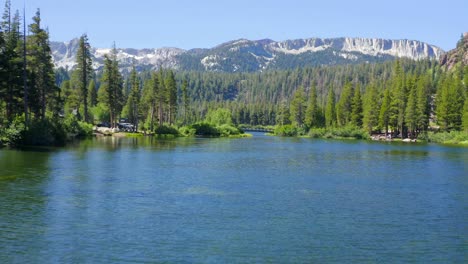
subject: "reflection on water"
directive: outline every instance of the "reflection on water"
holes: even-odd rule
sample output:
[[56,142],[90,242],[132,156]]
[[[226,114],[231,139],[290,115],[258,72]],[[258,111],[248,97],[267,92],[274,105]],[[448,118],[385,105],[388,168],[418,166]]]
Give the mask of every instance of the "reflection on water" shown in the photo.
[[0,150],[0,259],[5,263],[159,262],[243,262],[305,263],[324,262],[421,262],[466,263],[468,206],[468,149],[419,144],[401,145],[373,142],[276,138],[257,134],[251,139],[205,139],[201,138],[159,139],[150,137],[128,138],[105,137],[81,142],[60,149],[17,151],[4,149]]

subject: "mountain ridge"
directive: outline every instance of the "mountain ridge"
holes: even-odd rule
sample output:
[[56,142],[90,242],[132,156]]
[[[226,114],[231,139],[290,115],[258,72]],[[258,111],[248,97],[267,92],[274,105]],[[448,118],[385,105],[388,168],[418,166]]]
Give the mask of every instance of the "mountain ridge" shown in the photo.
[[[132,66],[134,60],[139,68],[155,69],[160,67],[181,70],[215,71],[220,72],[256,72],[274,69],[287,69],[306,66],[348,64],[391,60],[397,58],[408,58],[416,60],[425,59],[439,59],[445,53],[441,48],[420,41],[403,39],[395,40],[376,38],[359,38],[341,37],[339,38],[312,38],[277,41],[269,39],[254,40],[242,39],[232,40],[218,45],[212,48],[196,48],[187,50],[171,47],[138,49],[130,48],[117,48],[117,58],[124,69]],[[76,65],[75,58],[78,45],[78,38],[65,42],[51,42],[52,54],[56,66],[71,69]],[[91,50],[93,61],[93,66],[97,69],[102,68],[104,56],[112,50],[108,48],[92,48]]]

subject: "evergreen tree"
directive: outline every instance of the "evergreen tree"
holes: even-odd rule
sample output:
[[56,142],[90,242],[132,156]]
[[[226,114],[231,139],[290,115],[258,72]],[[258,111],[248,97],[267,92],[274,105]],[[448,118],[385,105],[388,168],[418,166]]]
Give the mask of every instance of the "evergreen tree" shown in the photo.
[[430,101],[431,90],[430,79],[430,75],[426,75],[419,79],[416,85],[416,98],[417,96],[416,103],[416,123],[418,134],[426,131],[429,125]]
[[59,90],[55,85],[55,79],[52,60],[51,51],[49,44],[49,35],[41,26],[40,10],[38,9],[35,16],[33,18],[33,22],[29,27],[31,34],[28,39],[28,68],[30,71],[30,84],[28,87],[31,93],[30,100],[30,108],[37,118],[44,119],[48,108],[50,109],[55,107],[55,103]]
[[128,96],[126,105],[124,109],[125,114],[124,115],[128,118],[130,123],[134,124],[136,132],[137,130],[138,132],[139,115],[140,93],[140,81],[137,75],[137,74],[136,70],[134,65],[133,68],[130,74],[130,83],[131,87],[130,92]]
[[437,95],[437,106],[436,110],[438,123],[440,124],[443,129],[448,131],[455,130],[460,130],[462,126],[462,116],[465,92],[460,80],[455,73],[450,73],[441,81]]
[[293,125],[298,127],[302,127],[304,123],[305,117],[306,104],[304,88],[301,85],[295,92],[293,96],[293,98],[290,104],[290,120]]
[[395,130],[395,137],[399,132],[402,139],[404,137],[405,127],[405,114],[406,106],[407,92],[405,84],[405,78],[403,70],[401,66],[400,61],[396,61],[393,71],[392,82],[392,100],[390,106],[390,122]]
[[305,116],[305,122],[306,126],[310,128],[315,127],[319,127],[323,125],[321,121],[321,111],[318,105],[317,97],[317,93],[315,85],[313,85],[310,90],[310,93]]
[[366,92],[364,96],[363,109],[363,128],[367,130],[370,134],[378,125],[379,111],[379,103],[378,105],[379,100],[377,91],[374,83],[370,83],[366,88]]
[[169,124],[172,125],[173,124],[175,120],[175,116],[177,112],[177,87],[175,77],[173,71],[169,70],[167,74],[166,73],[165,85],[167,102],[168,114],[167,112],[168,120]]
[[417,127],[418,123],[417,112],[417,94],[416,89],[413,78],[408,78],[407,86],[408,88],[408,96],[405,113],[405,121],[406,125],[408,128],[410,136],[410,138],[415,138],[416,136]]
[[160,70],[158,74],[158,78],[159,82],[158,83],[157,90],[155,91],[156,95],[156,98],[158,106],[158,116],[159,126],[163,125],[164,121],[165,121],[164,116],[165,116],[164,111],[166,107],[168,99],[167,96],[165,81],[164,75],[162,70]]
[[351,120],[352,124],[358,127],[362,127],[363,109],[362,102],[361,93],[359,85],[356,85],[352,102],[351,109]]
[[189,107],[190,107],[189,97],[187,87],[188,89],[188,84],[187,79],[184,79],[181,90],[182,90],[182,97],[183,103],[182,101],[184,108],[183,106],[184,111],[183,112],[183,123],[184,125],[187,124],[188,120]]
[[338,125],[340,126],[344,126],[348,124],[351,120],[352,106],[353,90],[351,82],[347,82],[344,86],[343,90],[342,91],[340,99],[337,104],[336,106],[336,110]]
[[[277,112],[276,119],[276,124],[283,125],[291,124],[290,123],[290,111],[286,100],[282,100],[282,101]],[[247,120],[244,116],[244,122],[249,123],[250,123],[250,119],[249,122],[246,122]]]
[[118,66],[117,55],[116,57],[117,51],[114,44],[113,50],[111,56],[105,55],[104,62],[104,68],[101,83],[101,87],[99,93],[101,93],[100,100],[109,111],[109,115],[111,126],[115,127],[118,121],[118,118],[122,109],[123,95],[123,79],[119,71]]
[[89,93],[88,88],[93,72],[91,54],[90,50],[90,46],[87,35],[83,34],[79,40],[79,44],[76,56],[76,61],[77,63],[75,73],[78,79],[77,86],[80,93],[81,102],[83,103],[84,111],[83,119],[87,122],[89,122],[88,107],[88,95]]
[[5,10],[1,24],[1,28],[3,29],[0,45],[1,50],[0,55],[0,74],[3,78],[0,77],[0,101],[2,98],[6,105],[6,118],[8,121],[12,121],[13,117],[23,112],[23,107],[22,102],[24,90],[23,89],[23,80],[22,76],[23,66],[23,59],[21,58],[21,54],[23,43],[20,31],[20,19],[18,11],[12,16],[10,8],[10,1],[6,1],[5,6]]
[[378,121],[379,119],[379,126],[384,129],[385,133],[386,137],[389,131],[390,118],[391,110],[391,101],[392,103],[391,93],[389,88],[386,88],[383,93],[382,104],[381,102]]
[[326,127],[329,128],[334,127],[336,123],[336,119],[335,100],[335,93],[333,87],[330,87],[329,93],[328,94],[326,107],[325,114]]
[[465,99],[463,111],[463,118],[462,123],[464,131],[468,133],[468,91],[466,91],[465,95]]
[[93,107],[97,105],[97,92],[96,85],[94,79],[91,79],[89,83],[88,90],[88,97],[87,95],[88,103],[88,107]]

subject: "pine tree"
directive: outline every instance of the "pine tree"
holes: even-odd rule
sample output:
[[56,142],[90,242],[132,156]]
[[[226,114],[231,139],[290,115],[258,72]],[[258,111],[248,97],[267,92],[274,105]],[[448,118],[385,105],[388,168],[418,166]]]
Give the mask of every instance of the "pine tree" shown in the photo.
[[104,68],[101,83],[101,87],[99,93],[101,93],[100,100],[109,111],[109,115],[111,126],[115,127],[118,121],[119,116],[123,106],[123,90],[122,92],[123,84],[123,79],[119,71],[117,57],[117,51],[114,43],[114,45],[111,56],[105,55],[104,62]]
[[463,111],[463,118],[462,123],[464,131],[468,133],[468,89],[465,94],[465,99]]
[[310,93],[305,116],[305,122],[306,126],[310,128],[315,127],[319,127],[322,125],[320,116],[321,112],[318,105],[317,97],[317,93],[315,85],[313,85],[310,90]]
[[389,131],[390,118],[391,110],[391,102],[392,102],[390,89],[386,88],[383,93],[382,103],[381,104],[379,114],[379,126],[384,129],[385,133],[386,137]]
[[366,93],[364,94],[363,111],[363,128],[367,130],[370,134],[374,130],[376,126],[378,126],[379,100],[377,91],[374,83],[370,83],[366,88]]
[[48,32],[41,28],[41,23],[40,10],[38,9],[35,16],[33,18],[33,22],[29,27],[31,34],[28,39],[28,68],[30,71],[30,84],[29,88],[31,93],[30,100],[30,108],[37,118],[44,119],[46,115],[46,110],[55,108],[55,103],[59,90],[55,85],[55,79],[52,60],[51,51],[49,44],[49,37]]
[[167,95],[164,75],[162,70],[159,70],[158,74],[158,78],[159,82],[158,83],[157,90],[155,91],[156,95],[156,98],[158,106],[158,118],[159,126],[163,125],[164,121],[165,121],[164,117],[165,115],[164,110],[166,107],[168,99],[167,100]]
[[454,130],[460,130],[462,127],[462,117],[464,101],[465,92],[460,79],[458,78],[456,73],[450,73],[442,80],[437,93],[437,100],[436,111],[438,123],[441,125],[442,129],[449,131]]
[[189,103],[188,88],[188,84],[187,79],[184,79],[181,90],[182,94],[182,102],[184,107],[182,108],[184,109],[183,114],[183,123],[184,125],[187,124],[188,120],[189,107],[190,107]]
[[410,136],[410,138],[412,138],[416,137],[417,126],[418,122],[417,115],[417,95],[416,88],[414,82],[414,78],[408,78],[407,86],[408,88],[408,96],[405,113],[405,123],[408,128]]
[[166,99],[167,97],[168,117],[168,121],[171,126],[173,124],[175,120],[175,116],[177,112],[177,87],[174,74],[172,70],[168,70],[170,71],[166,74],[165,84],[166,92],[167,92]]
[[355,126],[360,127],[362,126],[363,110],[362,102],[361,93],[359,85],[356,85],[352,102],[351,109],[351,123]]
[[429,125],[430,101],[431,90],[430,79],[430,75],[426,75],[419,79],[416,85],[416,122],[418,134],[426,131]]
[[[279,108],[277,112],[276,119],[276,123],[280,125],[285,125],[290,124],[290,111],[286,100],[282,100],[280,104]],[[244,122],[246,123],[250,123],[250,120],[245,117],[244,118]]]
[[405,123],[405,114],[406,106],[407,92],[405,84],[405,78],[403,70],[401,66],[400,61],[396,61],[393,71],[392,81],[392,92],[390,108],[390,122],[395,130],[395,137],[399,132],[402,139],[404,137]]
[[92,78],[89,83],[88,90],[88,97],[87,95],[88,103],[88,107],[93,107],[97,105],[97,91],[95,82],[93,78]]
[[326,127],[329,128],[334,127],[336,123],[336,119],[335,100],[335,93],[333,87],[330,87],[329,93],[328,94],[326,107],[325,111],[325,115]]
[[124,109],[125,114],[126,112],[126,117],[128,118],[130,123],[134,124],[136,132],[137,130],[138,132],[139,115],[140,93],[140,81],[137,75],[137,74],[136,70],[134,65],[133,68],[130,74],[130,82],[131,88],[128,96],[126,105]]
[[293,98],[290,104],[290,120],[293,125],[297,127],[302,127],[304,124],[305,116],[306,104],[304,88],[301,85],[295,92],[293,96]]
[[88,107],[88,95],[89,93],[88,88],[93,72],[91,54],[90,50],[90,46],[87,35],[83,34],[79,40],[79,44],[76,56],[76,61],[77,63],[75,73],[77,76],[78,81],[77,86],[80,93],[80,97],[84,107],[84,115],[83,117],[84,121],[89,122]]
[[24,64],[21,53],[23,45],[20,29],[20,19],[18,11],[12,17],[10,7],[10,1],[6,1],[5,6],[5,10],[1,24],[1,28],[4,29],[0,43],[1,52],[0,57],[1,61],[0,66],[0,75],[4,77],[0,79],[0,99],[4,99],[6,106],[6,117],[8,121],[12,121],[13,117],[23,112],[24,110],[22,102],[24,93],[22,73]]
[[340,99],[337,104],[336,106],[336,110],[338,125],[340,126],[344,126],[348,124],[351,120],[352,106],[353,91],[352,84],[348,81],[344,86],[341,95]]

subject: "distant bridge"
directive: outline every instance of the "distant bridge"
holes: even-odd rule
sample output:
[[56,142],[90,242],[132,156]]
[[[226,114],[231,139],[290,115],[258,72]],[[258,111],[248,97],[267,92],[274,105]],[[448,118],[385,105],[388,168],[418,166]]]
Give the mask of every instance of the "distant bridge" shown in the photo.
[[273,129],[259,128],[242,128],[243,131],[248,132],[258,132],[273,133],[274,131]]

